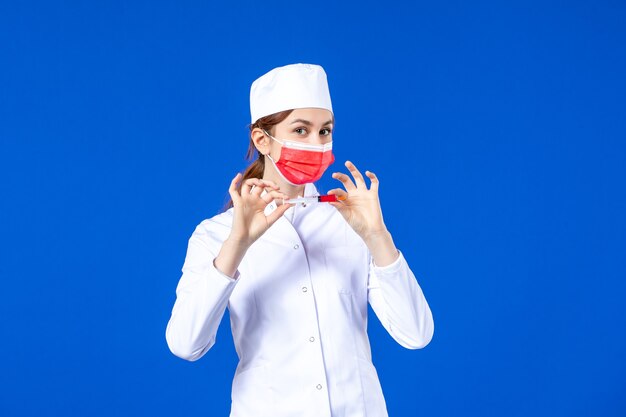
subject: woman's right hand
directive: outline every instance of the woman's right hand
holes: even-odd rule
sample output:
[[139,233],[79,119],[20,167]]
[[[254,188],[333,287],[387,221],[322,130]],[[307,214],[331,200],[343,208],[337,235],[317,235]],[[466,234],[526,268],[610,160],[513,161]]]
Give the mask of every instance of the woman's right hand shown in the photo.
[[[272,181],[254,178],[251,178],[244,181],[241,187],[241,194],[237,190],[237,186],[242,174],[237,174],[230,184],[229,193],[233,202],[234,212],[234,216],[231,233],[229,238],[242,244],[249,247],[255,241],[277,221],[292,204],[283,204],[279,206],[270,214],[267,217],[264,212],[266,206],[276,199],[288,199],[289,197],[279,191],[278,185]],[[267,191],[263,196],[263,191]]]
[[[234,214],[231,232],[214,261],[215,267],[227,275],[234,277],[237,269],[248,248],[272,226],[293,204],[280,204],[273,212],[266,216],[264,212],[267,205],[276,199],[288,199],[288,196],[280,192],[277,184],[271,181],[254,178],[245,180],[242,185],[241,192],[237,192],[237,185],[241,178],[240,173],[230,183],[229,193],[233,202]],[[266,193],[262,195],[264,189]]]

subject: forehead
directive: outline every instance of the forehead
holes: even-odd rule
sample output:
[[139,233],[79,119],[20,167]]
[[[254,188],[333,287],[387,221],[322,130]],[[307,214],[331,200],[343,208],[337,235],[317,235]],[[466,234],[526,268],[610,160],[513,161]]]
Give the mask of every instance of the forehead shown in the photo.
[[299,109],[294,109],[285,121],[288,124],[294,121],[299,119],[308,121],[315,125],[323,125],[329,121],[333,122],[333,115],[329,110],[316,108],[303,108]]

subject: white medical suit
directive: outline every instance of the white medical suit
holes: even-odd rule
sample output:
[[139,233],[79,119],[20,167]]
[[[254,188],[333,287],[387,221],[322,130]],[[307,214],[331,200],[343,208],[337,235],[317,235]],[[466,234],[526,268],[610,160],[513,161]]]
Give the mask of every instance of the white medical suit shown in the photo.
[[[402,254],[390,265],[381,268],[374,265],[367,247],[334,207],[323,203],[292,207],[249,248],[233,279],[216,270],[213,262],[231,229],[233,209],[201,222],[191,236],[166,334],[167,343],[174,354],[189,361],[200,359],[214,344],[217,328],[228,306],[235,347],[240,360],[233,380],[231,417],[387,417],[386,405],[376,371],[372,363],[367,330],[368,301],[385,328],[400,345],[410,349],[422,348],[431,340],[434,329],[432,314],[422,291]],[[307,183],[304,195],[318,195],[315,186]]]

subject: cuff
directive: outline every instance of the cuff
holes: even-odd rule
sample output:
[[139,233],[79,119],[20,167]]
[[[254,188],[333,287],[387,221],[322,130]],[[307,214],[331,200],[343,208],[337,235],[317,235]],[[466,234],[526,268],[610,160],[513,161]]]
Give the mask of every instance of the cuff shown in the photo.
[[387,273],[394,273],[398,271],[401,267],[404,261],[404,258],[400,250],[398,250],[398,256],[396,260],[390,264],[386,266],[381,267],[377,266],[374,262],[373,257],[371,259],[371,267],[378,273],[384,274]]
[[237,282],[240,276],[239,270],[237,269],[233,278],[225,274],[216,267],[214,263],[215,259],[211,262],[211,264],[213,269],[215,270],[216,274],[231,282],[232,283]]

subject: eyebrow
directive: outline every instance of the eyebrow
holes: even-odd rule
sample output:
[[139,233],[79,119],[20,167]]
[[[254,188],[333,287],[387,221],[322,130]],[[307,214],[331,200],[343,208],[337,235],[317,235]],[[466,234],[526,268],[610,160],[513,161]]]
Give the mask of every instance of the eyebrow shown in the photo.
[[[307,126],[312,126],[313,124],[313,123],[307,120],[303,119],[294,119],[290,124],[302,123],[303,124]],[[333,124],[333,120],[329,120],[322,125],[324,126]]]

